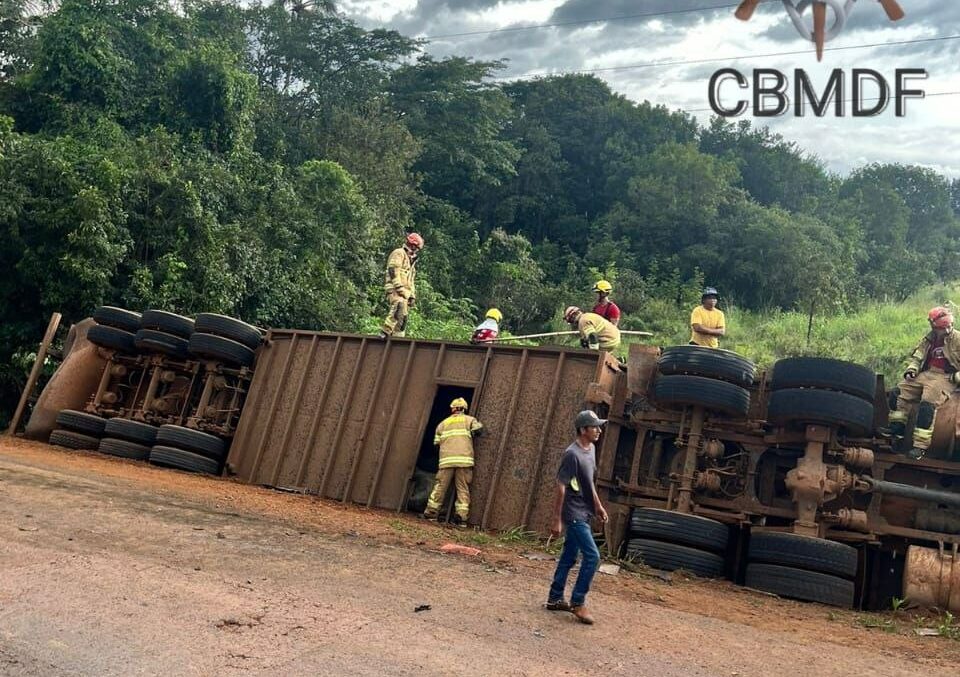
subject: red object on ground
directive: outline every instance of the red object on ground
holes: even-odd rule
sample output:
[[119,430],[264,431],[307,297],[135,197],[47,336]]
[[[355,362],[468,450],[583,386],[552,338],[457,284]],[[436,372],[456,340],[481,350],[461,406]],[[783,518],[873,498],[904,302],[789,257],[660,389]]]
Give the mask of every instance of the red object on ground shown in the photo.
[[479,549],[454,543],[448,543],[441,546],[440,551],[449,554],[462,554],[468,556],[478,556],[481,552]]

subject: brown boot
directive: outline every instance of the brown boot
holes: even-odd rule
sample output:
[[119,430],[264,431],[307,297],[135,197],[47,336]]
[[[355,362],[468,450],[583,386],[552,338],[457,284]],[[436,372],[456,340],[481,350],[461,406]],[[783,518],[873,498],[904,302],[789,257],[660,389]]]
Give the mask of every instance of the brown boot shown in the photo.
[[587,609],[585,605],[581,605],[579,606],[572,606],[570,610],[581,623],[590,625],[594,624],[594,619]]

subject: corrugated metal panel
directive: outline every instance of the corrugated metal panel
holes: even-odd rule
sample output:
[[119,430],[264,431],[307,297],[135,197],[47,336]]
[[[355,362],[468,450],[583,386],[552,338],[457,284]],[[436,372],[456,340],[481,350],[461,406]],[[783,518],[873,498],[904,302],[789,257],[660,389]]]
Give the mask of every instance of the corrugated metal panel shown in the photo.
[[475,442],[476,465],[472,487],[471,522],[496,530],[521,525],[541,531],[548,529],[553,496],[553,475],[561,453],[573,438],[572,419],[584,405],[591,382],[607,391],[617,368],[612,358],[587,351],[552,348],[489,347],[400,339],[387,342],[360,336],[272,329],[259,357],[256,374],[227,463],[242,480],[256,484],[292,488],[326,497],[397,510],[403,505],[438,387],[456,385],[475,389],[471,410],[484,423],[487,432]]

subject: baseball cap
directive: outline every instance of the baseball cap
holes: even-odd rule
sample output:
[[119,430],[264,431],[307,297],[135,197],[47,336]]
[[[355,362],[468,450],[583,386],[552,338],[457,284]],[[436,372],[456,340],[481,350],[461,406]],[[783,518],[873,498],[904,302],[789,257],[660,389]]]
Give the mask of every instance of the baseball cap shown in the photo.
[[607,420],[599,418],[593,410],[585,410],[578,413],[575,419],[575,428],[578,429],[585,427],[599,427],[606,424]]

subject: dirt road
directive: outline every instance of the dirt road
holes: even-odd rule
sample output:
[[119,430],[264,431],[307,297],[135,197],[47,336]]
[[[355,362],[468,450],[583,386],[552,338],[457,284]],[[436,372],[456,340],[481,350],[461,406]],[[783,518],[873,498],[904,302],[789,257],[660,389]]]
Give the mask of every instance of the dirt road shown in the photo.
[[[581,626],[568,614],[552,614],[541,609],[552,563],[522,558],[517,547],[478,534],[465,536],[408,519],[135,464],[0,438],[0,675],[137,675],[334,674],[364,675],[575,674],[745,677],[755,675],[956,675],[960,669],[960,641],[886,633],[857,626],[855,614],[773,599],[720,583],[657,580],[626,574],[599,577],[591,599],[599,625]],[[484,555],[473,559],[435,552],[437,545],[455,536],[479,542]]]

